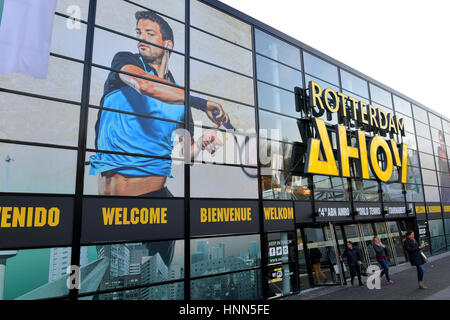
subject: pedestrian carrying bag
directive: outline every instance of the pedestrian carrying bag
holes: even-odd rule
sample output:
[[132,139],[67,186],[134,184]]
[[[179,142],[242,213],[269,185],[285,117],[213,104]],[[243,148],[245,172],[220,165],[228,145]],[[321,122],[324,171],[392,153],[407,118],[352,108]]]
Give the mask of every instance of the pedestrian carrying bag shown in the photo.
[[426,256],[423,252],[420,252],[423,262],[423,263],[427,263],[428,262],[428,258]]

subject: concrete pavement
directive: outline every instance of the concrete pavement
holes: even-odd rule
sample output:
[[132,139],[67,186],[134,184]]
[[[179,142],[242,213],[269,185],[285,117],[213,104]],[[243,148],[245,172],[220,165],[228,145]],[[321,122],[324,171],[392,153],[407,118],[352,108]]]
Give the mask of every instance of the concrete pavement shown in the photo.
[[[424,282],[430,289],[418,289],[417,274],[416,268],[407,263],[402,265],[390,268],[390,274],[394,284],[387,284],[384,278],[381,282],[381,288],[369,290],[366,286],[358,287],[344,286],[320,287],[305,291],[298,294],[283,298],[283,300],[450,300],[450,252],[430,257],[429,262],[424,265],[425,269]],[[357,283],[357,278],[354,282]]]

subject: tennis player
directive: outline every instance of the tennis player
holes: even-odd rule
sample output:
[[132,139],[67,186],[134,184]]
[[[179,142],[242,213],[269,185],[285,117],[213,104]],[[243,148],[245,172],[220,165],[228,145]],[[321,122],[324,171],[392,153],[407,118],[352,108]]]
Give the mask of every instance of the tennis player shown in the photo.
[[[176,82],[168,68],[170,52],[174,45],[173,31],[167,22],[160,16],[150,11],[140,11],[135,14],[138,43],[138,53],[120,52],[114,56],[111,67],[114,71],[110,72],[104,86],[104,93],[101,103],[102,107],[110,109],[124,111],[129,113],[122,113],[105,110],[99,112],[96,127],[96,148],[100,150],[116,151],[121,153],[98,153],[90,157],[90,175],[99,175],[99,195],[160,197],[172,197],[171,192],[165,187],[166,179],[171,176],[171,158],[175,137],[175,131],[180,125],[174,122],[159,120],[130,114],[143,114],[162,119],[183,122],[185,115],[185,90],[175,86]],[[190,106],[204,111],[216,127],[229,122],[229,118],[220,104],[201,98],[190,96]],[[206,130],[203,136],[196,142],[191,138],[191,157],[193,158],[202,150],[212,151],[216,145],[222,145],[214,130]],[[157,250],[167,265],[172,260],[174,240],[169,246],[161,242],[161,248]],[[140,154],[156,156],[155,158],[130,156],[125,154]],[[193,137],[193,124],[188,128]],[[180,142],[183,142],[183,137],[179,136]]]

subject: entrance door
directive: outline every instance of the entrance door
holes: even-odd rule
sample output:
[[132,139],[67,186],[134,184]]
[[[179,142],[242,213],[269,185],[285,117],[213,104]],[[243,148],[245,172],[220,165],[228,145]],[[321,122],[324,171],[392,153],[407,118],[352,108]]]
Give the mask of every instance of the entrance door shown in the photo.
[[337,252],[336,240],[334,237],[333,225],[324,227],[311,227],[303,229],[308,253],[307,256],[311,269],[309,270],[315,285],[341,283],[341,279],[338,274],[341,274],[340,267],[337,263]]

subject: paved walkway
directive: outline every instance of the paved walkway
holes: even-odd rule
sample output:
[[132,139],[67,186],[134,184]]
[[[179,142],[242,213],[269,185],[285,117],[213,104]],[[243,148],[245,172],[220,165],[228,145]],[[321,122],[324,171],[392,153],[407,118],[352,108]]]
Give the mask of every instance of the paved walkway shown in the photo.
[[[387,284],[384,278],[381,282],[381,289],[369,289],[365,286],[360,287],[342,286],[320,287],[304,291],[298,294],[286,297],[282,300],[450,300],[450,252],[449,252],[429,258],[429,262],[425,264],[425,272],[424,281],[429,289],[418,289],[417,276],[416,268],[409,265],[409,263],[390,268],[390,274],[394,284]],[[357,283],[357,278],[354,282]]]

